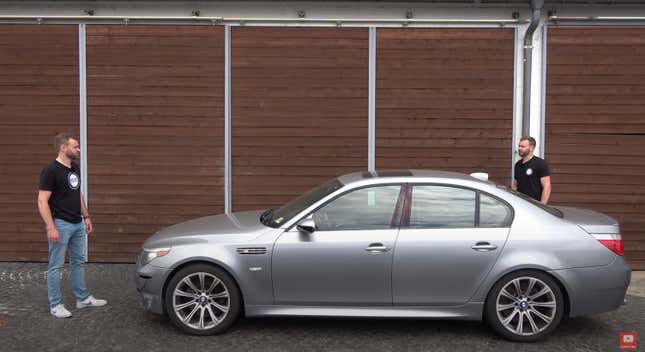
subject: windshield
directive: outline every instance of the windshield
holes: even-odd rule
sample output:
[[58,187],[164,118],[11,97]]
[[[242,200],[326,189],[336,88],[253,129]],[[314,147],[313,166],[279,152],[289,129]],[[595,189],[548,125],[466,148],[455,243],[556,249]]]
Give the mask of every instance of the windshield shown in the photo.
[[276,228],[288,221],[296,215],[319,200],[337,190],[341,188],[344,185],[337,179],[333,179],[333,180],[314,188],[307,192],[290,201],[281,207],[265,211],[261,216],[260,220],[264,225]]
[[564,214],[560,210],[554,207],[547,205],[543,204],[529,196],[505,186],[501,185],[497,185],[497,187],[515,195],[533,204],[555,216],[562,218]]

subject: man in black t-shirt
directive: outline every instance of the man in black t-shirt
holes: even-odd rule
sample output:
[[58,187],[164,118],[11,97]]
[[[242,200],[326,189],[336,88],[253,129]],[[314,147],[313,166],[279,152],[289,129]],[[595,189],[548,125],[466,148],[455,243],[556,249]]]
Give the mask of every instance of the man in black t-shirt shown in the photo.
[[48,298],[50,305],[50,313],[57,318],[66,318],[72,316],[62,303],[62,296],[60,288],[60,270],[64,267],[66,249],[70,249],[70,260],[73,290],[77,300],[76,307],[80,308],[102,306],[108,301],[94,298],[85,287],[84,270],[82,265],[86,259],[86,235],[92,231],[92,223],[80,189],[81,181],[79,169],[73,161],[77,160],[80,154],[79,144],[77,140],[65,134],[60,134],[55,137],[55,146],[58,152],[58,157],[44,168],[41,173],[38,197],[38,206],[39,212],[45,224],[49,247],[47,279]]
[[521,138],[518,147],[518,152],[522,159],[517,162],[514,167],[514,176],[513,189],[514,189],[535,199],[547,205],[551,192],[551,184],[549,168],[546,161],[534,155],[534,150],[537,143],[533,137],[526,136]]

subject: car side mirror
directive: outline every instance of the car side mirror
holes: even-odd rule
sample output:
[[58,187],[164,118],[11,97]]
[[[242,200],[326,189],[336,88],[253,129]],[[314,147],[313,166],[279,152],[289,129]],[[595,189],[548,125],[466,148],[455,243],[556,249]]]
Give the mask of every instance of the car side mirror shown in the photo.
[[313,219],[314,218],[308,217],[298,222],[296,226],[299,231],[310,234],[311,233],[313,233],[316,229],[316,225]]

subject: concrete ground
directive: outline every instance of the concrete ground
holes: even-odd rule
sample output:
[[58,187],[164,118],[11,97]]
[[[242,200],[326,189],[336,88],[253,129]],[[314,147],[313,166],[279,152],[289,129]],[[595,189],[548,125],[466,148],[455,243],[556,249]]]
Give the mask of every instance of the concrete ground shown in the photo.
[[[255,351],[499,351],[619,351],[619,332],[630,331],[640,332],[645,322],[645,272],[634,272],[627,305],[614,312],[566,320],[548,341],[531,344],[518,344],[499,339],[485,324],[473,322],[389,319],[258,318],[241,320],[228,333],[218,336],[196,337],[183,334],[165,318],[144,312],[139,303],[133,281],[134,265],[118,264],[87,264],[86,275],[88,286],[97,297],[109,300],[109,305],[101,308],[71,309],[74,317],[60,321],[49,316],[44,275],[47,265],[40,263],[0,263],[0,351]],[[64,271],[62,283],[65,303],[68,308],[75,307],[69,280],[69,271]],[[639,349],[645,344],[642,340]]]

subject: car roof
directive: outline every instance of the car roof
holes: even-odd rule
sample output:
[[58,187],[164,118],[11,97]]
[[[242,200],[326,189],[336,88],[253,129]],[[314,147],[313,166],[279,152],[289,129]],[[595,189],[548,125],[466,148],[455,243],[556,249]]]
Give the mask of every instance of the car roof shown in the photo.
[[405,169],[401,169],[399,170],[380,170],[374,171],[356,172],[339,176],[338,178],[340,182],[346,185],[365,180],[372,179],[399,178],[414,180],[422,178],[443,179],[473,181],[485,183],[490,183],[463,173],[447,171],[433,170]]

